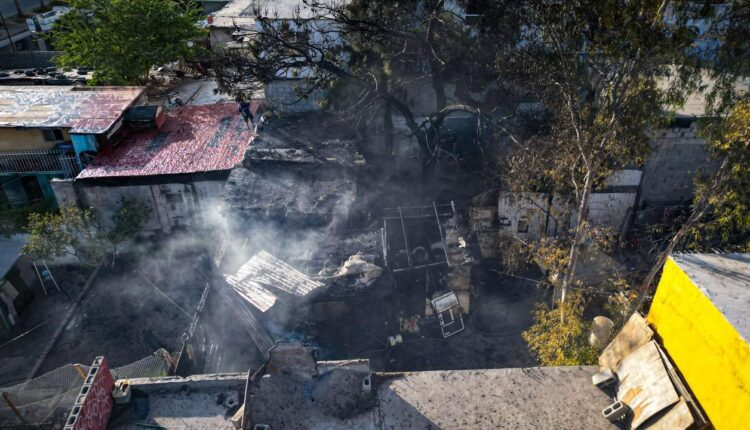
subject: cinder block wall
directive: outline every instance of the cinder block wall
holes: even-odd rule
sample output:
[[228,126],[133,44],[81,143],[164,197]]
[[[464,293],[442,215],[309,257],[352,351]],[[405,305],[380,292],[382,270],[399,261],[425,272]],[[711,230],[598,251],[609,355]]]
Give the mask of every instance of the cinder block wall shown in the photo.
[[695,175],[699,168],[708,169],[716,169],[715,165],[709,162],[709,156],[706,150],[706,142],[698,136],[696,126],[689,128],[672,128],[657,131],[653,139],[652,151],[645,165],[641,187],[641,205],[658,206],[688,203],[693,199]]

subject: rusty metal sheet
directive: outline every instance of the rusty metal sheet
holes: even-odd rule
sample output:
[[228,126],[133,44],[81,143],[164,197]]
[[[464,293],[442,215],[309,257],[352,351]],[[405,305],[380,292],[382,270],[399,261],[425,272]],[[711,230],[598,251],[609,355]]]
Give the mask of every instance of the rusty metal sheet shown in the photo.
[[[253,139],[253,128],[245,123],[238,111],[237,105],[232,103],[209,105],[190,105],[181,107],[168,113],[161,128],[133,133],[117,145],[107,147],[79,174],[78,179],[113,177],[129,177],[178,174],[231,170],[234,166],[240,164]],[[257,102],[250,109],[257,110]]]
[[623,359],[619,367],[615,369],[619,381],[616,394],[617,399],[628,405],[632,411],[632,418],[630,428],[636,429],[654,415],[679,401],[679,397],[670,379],[655,341],[651,341]]
[[644,430],[688,430],[695,422],[685,398],[681,397],[678,403],[676,404],[663,415],[651,423],[646,424],[641,428]]
[[599,358],[599,364],[602,370],[607,369],[615,369],[623,359],[653,339],[654,333],[649,327],[647,322],[640,314],[634,313],[620,331],[603,351]]
[[119,119],[123,114],[140,96],[144,92],[144,87],[86,87],[64,86],[0,86],[0,127],[39,128],[66,128],[72,133],[83,134],[105,134]]

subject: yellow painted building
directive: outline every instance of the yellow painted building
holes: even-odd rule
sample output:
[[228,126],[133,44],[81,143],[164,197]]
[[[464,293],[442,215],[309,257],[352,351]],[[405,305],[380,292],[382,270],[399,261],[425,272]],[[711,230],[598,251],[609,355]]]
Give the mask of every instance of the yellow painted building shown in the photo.
[[675,254],[667,260],[647,319],[653,326],[662,345],[684,378],[695,397],[716,429],[750,429],[750,320],[750,254]]

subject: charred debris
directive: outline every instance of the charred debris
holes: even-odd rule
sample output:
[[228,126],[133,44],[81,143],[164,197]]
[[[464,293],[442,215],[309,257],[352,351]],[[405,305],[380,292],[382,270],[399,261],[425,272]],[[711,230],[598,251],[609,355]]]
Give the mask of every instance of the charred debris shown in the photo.
[[[379,163],[368,163],[363,154],[363,138],[336,117],[318,112],[269,119],[261,123],[242,163],[230,171],[221,200],[224,224],[211,243],[216,252],[204,261],[208,297],[185,337],[182,374],[243,370],[256,367],[266,359],[270,342],[297,340],[315,346],[324,359],[367,358],[381,370],[459,369],[531,364],[519,332],[530,324],[529,308],[546,293],[515,278],[499,289],[492,259],[483,259],[477,240],[477,222],[469,219],[470,210],[462,200],[452,200],[446,187],[426,187],[410,173],[395,173]],[[526,310],[491,316],[499,307],[521,305]],[[468,185],[463,182],[454,195],[465,193]],[[484,301],[495,302],[482,311]]]

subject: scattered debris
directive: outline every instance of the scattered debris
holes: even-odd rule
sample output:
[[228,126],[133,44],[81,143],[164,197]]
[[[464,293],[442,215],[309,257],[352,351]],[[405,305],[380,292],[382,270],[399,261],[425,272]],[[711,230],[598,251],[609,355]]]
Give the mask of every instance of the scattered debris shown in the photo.
[[349,257],[335,276],[350,276],[359,275],[357,282],[363,286],[369,286],[382,275],[383,269],[380,267],[366,260],[364,256],[357,254]]
[[438,316],[443,337],[447,338],[455,334],[464,330],[464,325],[460,310],[459,302],[455,293],[450,292],[432,300],[432,303]]
[[255,283],[265,285],[276,288],[299,297],[303,297],[315,290],[323,286],[322,282],[314,281],[304,274],[298,271],[288,264],[276,258],[265,251],[261,251],[250,259],[247,263],[242,266],[235,276],[239,280],[250,280]]

